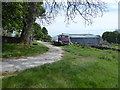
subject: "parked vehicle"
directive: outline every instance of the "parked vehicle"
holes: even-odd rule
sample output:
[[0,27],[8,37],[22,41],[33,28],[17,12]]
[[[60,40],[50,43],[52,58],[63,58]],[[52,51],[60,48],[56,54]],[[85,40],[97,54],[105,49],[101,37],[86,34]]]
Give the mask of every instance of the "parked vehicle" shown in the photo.
[[56,45],[69,45],[70,43],[70,39],[68,34],[61,34],[59,35],[58,35],[52,38],[52,42]]

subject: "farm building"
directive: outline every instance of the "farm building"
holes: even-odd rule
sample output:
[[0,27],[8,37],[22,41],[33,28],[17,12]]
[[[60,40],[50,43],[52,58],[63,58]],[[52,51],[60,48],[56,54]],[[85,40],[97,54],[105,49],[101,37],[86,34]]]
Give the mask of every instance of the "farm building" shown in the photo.
[[76,43],[89,44],[99,44],[101,41],[101,37],[97,35],[89,34],[69,34],[70,40],[72,43]]

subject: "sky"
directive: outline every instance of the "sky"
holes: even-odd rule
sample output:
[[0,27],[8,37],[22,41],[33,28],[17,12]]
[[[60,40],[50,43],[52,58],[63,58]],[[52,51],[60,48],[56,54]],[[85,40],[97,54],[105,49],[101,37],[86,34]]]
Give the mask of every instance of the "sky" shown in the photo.
[[84,21],[80,16],[76,17],[75,21],[77,23],[74,23],[74,22],[69,24],[69,25],[64,22],[65,18],[64,15],[61,14],[57,17],[56,18],[52,23],[53,24],[47,25],[43,25],[47,28],[49,35],[53,36],[63,33],[79,34],[89,34],[102,35],[104,32],[109,31],[115,31],[115,29],[118,29],[118,4],[117,0],[116,1],[114,0],[105,0],[105,1],[107,4],[107,13],[106,11],[102,17],[100,17],[93,19],[93,24],[88,26],[89,25],[85,25]]

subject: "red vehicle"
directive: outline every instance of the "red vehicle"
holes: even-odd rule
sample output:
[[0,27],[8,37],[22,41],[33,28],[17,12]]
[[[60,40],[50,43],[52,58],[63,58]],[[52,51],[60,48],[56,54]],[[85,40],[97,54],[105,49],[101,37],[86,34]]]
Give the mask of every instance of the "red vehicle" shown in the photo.
[[68,35],[63,34],[59,35],[55,37],[53,37],[53,43],[56,45],[69,45],[70,44],[70,40],[69,35]]

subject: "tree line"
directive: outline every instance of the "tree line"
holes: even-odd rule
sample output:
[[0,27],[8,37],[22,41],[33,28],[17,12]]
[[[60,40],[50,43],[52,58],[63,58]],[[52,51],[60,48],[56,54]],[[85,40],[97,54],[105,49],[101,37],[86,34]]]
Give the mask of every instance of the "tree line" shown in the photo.
[[32,35],[34,39],[38,40],[42,40],[46,39],[47,40],[51,40],[51,36],[49,35],[48,34],[48,30],[44,27],[42,28],[39,24],[35,23],[33,23],[32,28]]
[[115,31],[111,32],[104,32],[102,36],[103,40],[108,42],[110,43],[114,43],[118,44],[116,43],[120,44],[120,33],[118,31]]

